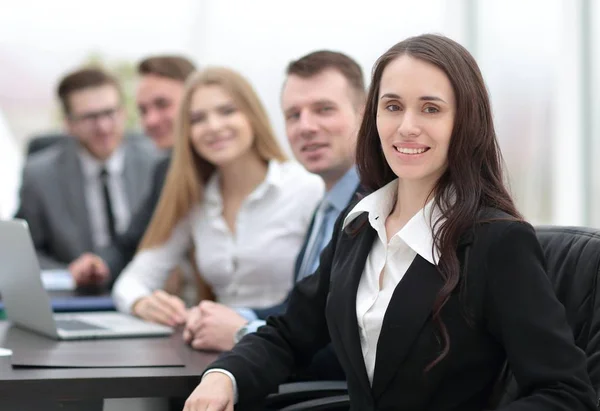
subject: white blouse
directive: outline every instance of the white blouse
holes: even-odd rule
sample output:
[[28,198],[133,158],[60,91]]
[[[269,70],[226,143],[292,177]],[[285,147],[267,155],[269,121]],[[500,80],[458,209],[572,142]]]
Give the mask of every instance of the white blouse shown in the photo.
[[231,233],[222,215],[223,207],[219,186],[219,177],[216,172],[209,180],[206,186],[202,203],[194,207],[184,219],[177,224],[170,237],[163,245],[139,252],[122,273],[114,286],[112,295],[118,310],[128,313],[136,301],[157,289],[161,289],[171,270],[183,260],[187,250],[194,244],[196,263],[203,278],[211,287],[217,301],[232,307],[267,307],[282,302],[292,285],[292,275],[296,257],[303,242],[313,211],[325,192],[321,178],[309,173],[297,163],[271,161],[264,181],[245,199],[237,215],[235,235]]
[[[361,200],[345,218],[343,226],[345,227],[363,212],[367,212],[370,225],[375,229],[378,235],[369,254],[359,283],[356,300],[356,312],[359,329],[362,351],[369,380],[372,384],[376,360],[377,346],[384,317],[395,289],[418,254],[432,264],[439,262],[439,250],[433,248],[432,225],[439,217],[439,210],[434,209],[432,200],[408,221],[404,227],[392,237],[388,244],[385,222],[392,210],[397,194],[398,180],[395,180]],[[378,285],[382,275],[382,288]]]

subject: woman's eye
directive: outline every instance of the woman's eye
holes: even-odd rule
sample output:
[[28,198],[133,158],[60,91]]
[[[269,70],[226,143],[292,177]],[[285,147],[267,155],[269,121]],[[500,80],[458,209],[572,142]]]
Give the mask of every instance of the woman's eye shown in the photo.
[[205,117],[203,116],[194,116],[190,118],[190,124],[196,124],[204,121]]
[[232,114],[236,112],[236,108],[234,107],[226,107],[222,109],[222,114],[227,115],[228,115]]

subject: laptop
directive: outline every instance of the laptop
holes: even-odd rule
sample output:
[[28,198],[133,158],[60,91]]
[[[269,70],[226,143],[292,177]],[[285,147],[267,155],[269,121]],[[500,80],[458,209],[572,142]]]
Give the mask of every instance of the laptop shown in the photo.
[[65,340],[107,338],[118,338],[164,336],[172,334],[173,328],[144,321],[132,316],[115,312],[66,313],[56,314],[52,312],[50,297],[43,287],[40,270],[33,242],[27,224],[24,220],[15,219],[10,221],[0,221],[0,293],[4,304],[6,317],[16,325],[55,339]]

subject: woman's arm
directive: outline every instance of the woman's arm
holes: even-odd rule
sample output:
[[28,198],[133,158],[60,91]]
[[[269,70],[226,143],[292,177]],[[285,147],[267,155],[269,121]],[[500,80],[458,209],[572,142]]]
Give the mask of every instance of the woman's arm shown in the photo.
[[192,245],[191,232],[192,218],[188,216],[177,224],[168,240],[162,245],[152,248],[139,251],[127,266],[119,277],[114,286],[112,294],[115,304],[119,311],[131,313],[135,303],[142,298],[151,295],[154,291],[162,288],[169,274],[182,260],[185,254]]
[[489,330],[504,347],[510,367],[519,386],[522,397],[500,409],[506,411],[534,411],[547,410],[582,411],[595,409],[595,394],[587,374],[585,354],[575,345],[572,331],[568,325],[564,308],[557,298],[545,271],[543,253],[533,229],[528,223],[512,222],[506,225],[491,244],[487,264],[487,281],[484,314]]

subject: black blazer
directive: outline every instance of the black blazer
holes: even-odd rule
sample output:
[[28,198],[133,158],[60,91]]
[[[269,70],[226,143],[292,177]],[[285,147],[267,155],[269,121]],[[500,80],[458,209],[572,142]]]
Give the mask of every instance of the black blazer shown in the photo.
[[[525,395],[502,410],[534,411],[553,410],[575,411],[595,409],[594,391],[587,375],[585,354],[575,346],[572,333],[566,321],[564,308],[557,299],[545,272],[543,254],[533,229],[528,223],[505,220],[497,220],[476,225],[456,251],[461,262],[464,282],[451,297],[442,310],[441,315],[450,336],[450,350],[446,358],[427,373],[423,370],[437,357],[442,347],[438,329],[431,318],[432,306],[443,281],[436,267],[418,255],[395,290],[385,315],[379,340],[373,383],[369,383],[361,350],[356,314],[356,293],[365,263],[376,235],[363,213],[350,227],[363,226],[354,236],[341,229],[344,213],[337,221],[332,241],[321,255],[320,267],[316,274],[299,282],[294,288],[286,314],[268,319],[268,325],[247,336],[230,352],[225,354],[209,367],[229,370],[237,379],[240,405],[255,403],[277,388],[295,368],[307,363],[315,352],[331,341],[346,374],[352,410],[453,411],[480,411],[486,408],[495,381],[506,359]],[[509,217],[496,210],[495,217]]]
[[170,157],[167,157],[158,163],[155,167],[152,180],[152,186],[149,194],[143,202],[137,211],[132,217],[127,230],[116,238],[114,243],[104,249],[99,251],[99,255],[108,265],[111,275],[111,283],[114,283],[120,273],[133,258],[144,234],[149,224],[160,197],[170,163]]

